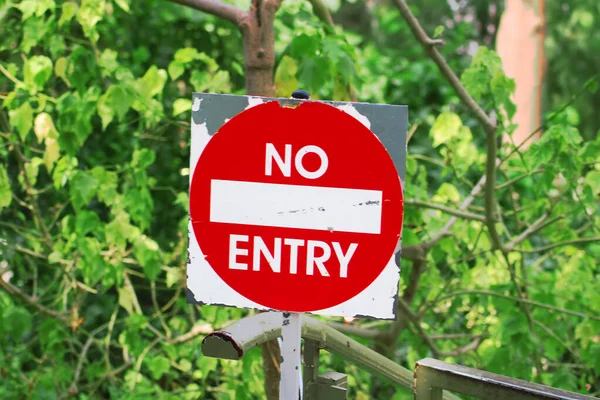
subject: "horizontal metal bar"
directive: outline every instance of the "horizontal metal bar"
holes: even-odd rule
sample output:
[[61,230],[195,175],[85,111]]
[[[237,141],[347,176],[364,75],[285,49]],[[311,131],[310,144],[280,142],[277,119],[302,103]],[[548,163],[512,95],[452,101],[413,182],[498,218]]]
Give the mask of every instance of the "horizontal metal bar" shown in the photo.
[[[371,349],[348,337],[324,323],[307,315],[302,316],[302,338],[317,342],[320,348],[341,356],[346,360],[384,377],[408,389],[413,390],[414,373]],[[202,343],[202,351],[205,356],[237,360],[242,358],[244,353],[256,346],[280,336],[281,328],[281,312],[269,312],[259,314],[239,320],[222,331],[215,332],[207,336]],[[460,400],[457,396],[444,391],[443,400]]]
[[[434,393],[436,389],[442,389],[488,400],[504,399],[519,400],[538,400],[542,399],[553,400],[591,400],[597,398],[525,381],[472,368],[447,363],[435,359],[427,358],[417,362],[415,373],[418,400],[436,398],[429,393]],[[422,398],[418,395],[422,393]]]

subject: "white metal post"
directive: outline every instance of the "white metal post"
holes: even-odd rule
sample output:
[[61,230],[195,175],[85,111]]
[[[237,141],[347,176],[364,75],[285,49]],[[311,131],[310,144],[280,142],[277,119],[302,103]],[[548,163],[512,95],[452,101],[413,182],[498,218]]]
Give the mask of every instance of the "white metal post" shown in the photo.
[[284,312],[282,315],[281,344],[281,356],[280,369],[281,373],[280,384],[280,400],[296,400],[301,399],[301,377],[300,373],[301,369],[301,313],[290,313]]

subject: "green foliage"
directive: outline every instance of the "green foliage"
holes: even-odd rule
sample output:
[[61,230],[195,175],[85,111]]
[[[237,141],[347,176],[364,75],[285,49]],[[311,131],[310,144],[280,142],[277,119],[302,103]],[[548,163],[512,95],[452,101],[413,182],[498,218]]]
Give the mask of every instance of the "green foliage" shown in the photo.
[[[199,350],[203,335],[182,335],[218,329],[248,314],[247,310],[208,306],[190,307],[185,302],[185,275],[189,197],[189,121],[192,91],[243,94],[242,37],[232,24],[164,0],[129,1],[125,0],[23,0],[0,5],[3,39],[0,43],[0,286],[0,398],[76,398],[264,399],[261,349],[253,349],[239,362],[205,358]],[[423,243],[434,243],[421,259],[403,255],[400,292],[411,294],[411,306],[420,317],[418,330],[408,322],[386,354],[411,369],[416,361],[439,352],[445,360],[581,392],[598,394],[600,377],[600,299],[599,258],[600,139],[593,100],[598,96],[596,74],[597,26],[596,0],[571,1],[572,12],[561,11],[562,4],[549,4],[549,105],[542,137],[521,152],[501,137],[512,131],[514,82],[503,74],[501,61],[489,45],[480,47],[471,59],[467,42],[489,43],[474,24],[451,19],[456,16],[444,0],[423,0],[413,9],[433,37],[444,37],[443,53],[475,99],[498,119],[501,162],[495,194],[500,234],[508,252],[492,248],[486,225],[481,220],[458,217],[444,237],[436,237],[452,217],[439,207],[458,209],[486,171],[485,133],[460,101],[391,5],[366,6],[361,2],[325,2],[336,12],[336,28],[324,27],[312,14],[309,1],[284,1],[275,21],[277,59],[274,75],[277,95],[287,97],[298,87],[307,88],[314,98],[409,104],[411,127],[404,198],[434,205],[435,209],[407,202],[402,246],[414,251]],[[322,368],[349,373],[349,398],[412,398],[412,393],[379,380],[330,354],[321,354]],[[465,212],[483,216],[485,203],[481,190]],[[530,307],[532,323],[519,297],[525,295],[536,305]],[[499,2],[486,1],[472,5],[477,12]],[[460,352],[474,337],[480,342],[476,349]],[[434,347],[423,340],[423,333],[438,336]],[[368,329],[388,329],[385,322]],[[368,321],[354,321],[367,329]]]

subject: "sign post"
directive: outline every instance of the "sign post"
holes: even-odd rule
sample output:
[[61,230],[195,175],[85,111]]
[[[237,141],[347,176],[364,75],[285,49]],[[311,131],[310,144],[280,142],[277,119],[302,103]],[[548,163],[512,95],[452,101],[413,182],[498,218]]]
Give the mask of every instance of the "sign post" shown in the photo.
[[297,400],[300,396],[301,375],[300,377],[301,365],[301,313],[282,313],[283,321],[282,319],[281,337],[282,341],[281,346],[281,356],[280,369],[281,373],[280,384],[280,399],[290,399]]
[[399,276],[398,256],[403,213],[402,183],[406,148],[407,107],[356,103],[317,102],[293,99],[269,99],[241,96],[195,94],[192,112],[192,129],[188,280],[188,302],[282,311],[281,398],[296,399],[300,392],[300,364],[301,312],[351,317],[395,318]]

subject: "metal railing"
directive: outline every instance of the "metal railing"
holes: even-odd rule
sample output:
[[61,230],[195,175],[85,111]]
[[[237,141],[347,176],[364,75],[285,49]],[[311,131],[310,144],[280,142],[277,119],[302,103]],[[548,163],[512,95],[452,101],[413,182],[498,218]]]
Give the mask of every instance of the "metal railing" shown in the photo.
[[417,362],[415,370],[415,400],[442,400],[444,389],[482,399],[497,400],[505,399],[518,400],[591,400],[596,398],[508,377],[475,369],[447,363],[430,358],[426,358]]
[[[414,373],[371,349],[350,338],[323,322],[303,314],[302,319],[302,336],[304,340],[303,373],[304,399],[309,400],[339,400],[346,399],[346,375],[334,371],[318,375],[319,351],[325,350],[338,355],[350,362],[410,390],[415,390],[415,400],[460,400],[451,391],[487,399],[508,399],[512,400],[531,399],[585,399],[590,400],[595,398],[514,379],[470,368],[463,367],[428,358],[418,362]],[[281,315],[277,311],[259,314],[239,320],[224,330],[215,332],[207,336],[202,343],[202,351],[205,356],[225,359],[240,360],[246,352],[261,344],[279,337],[281,332]]]

